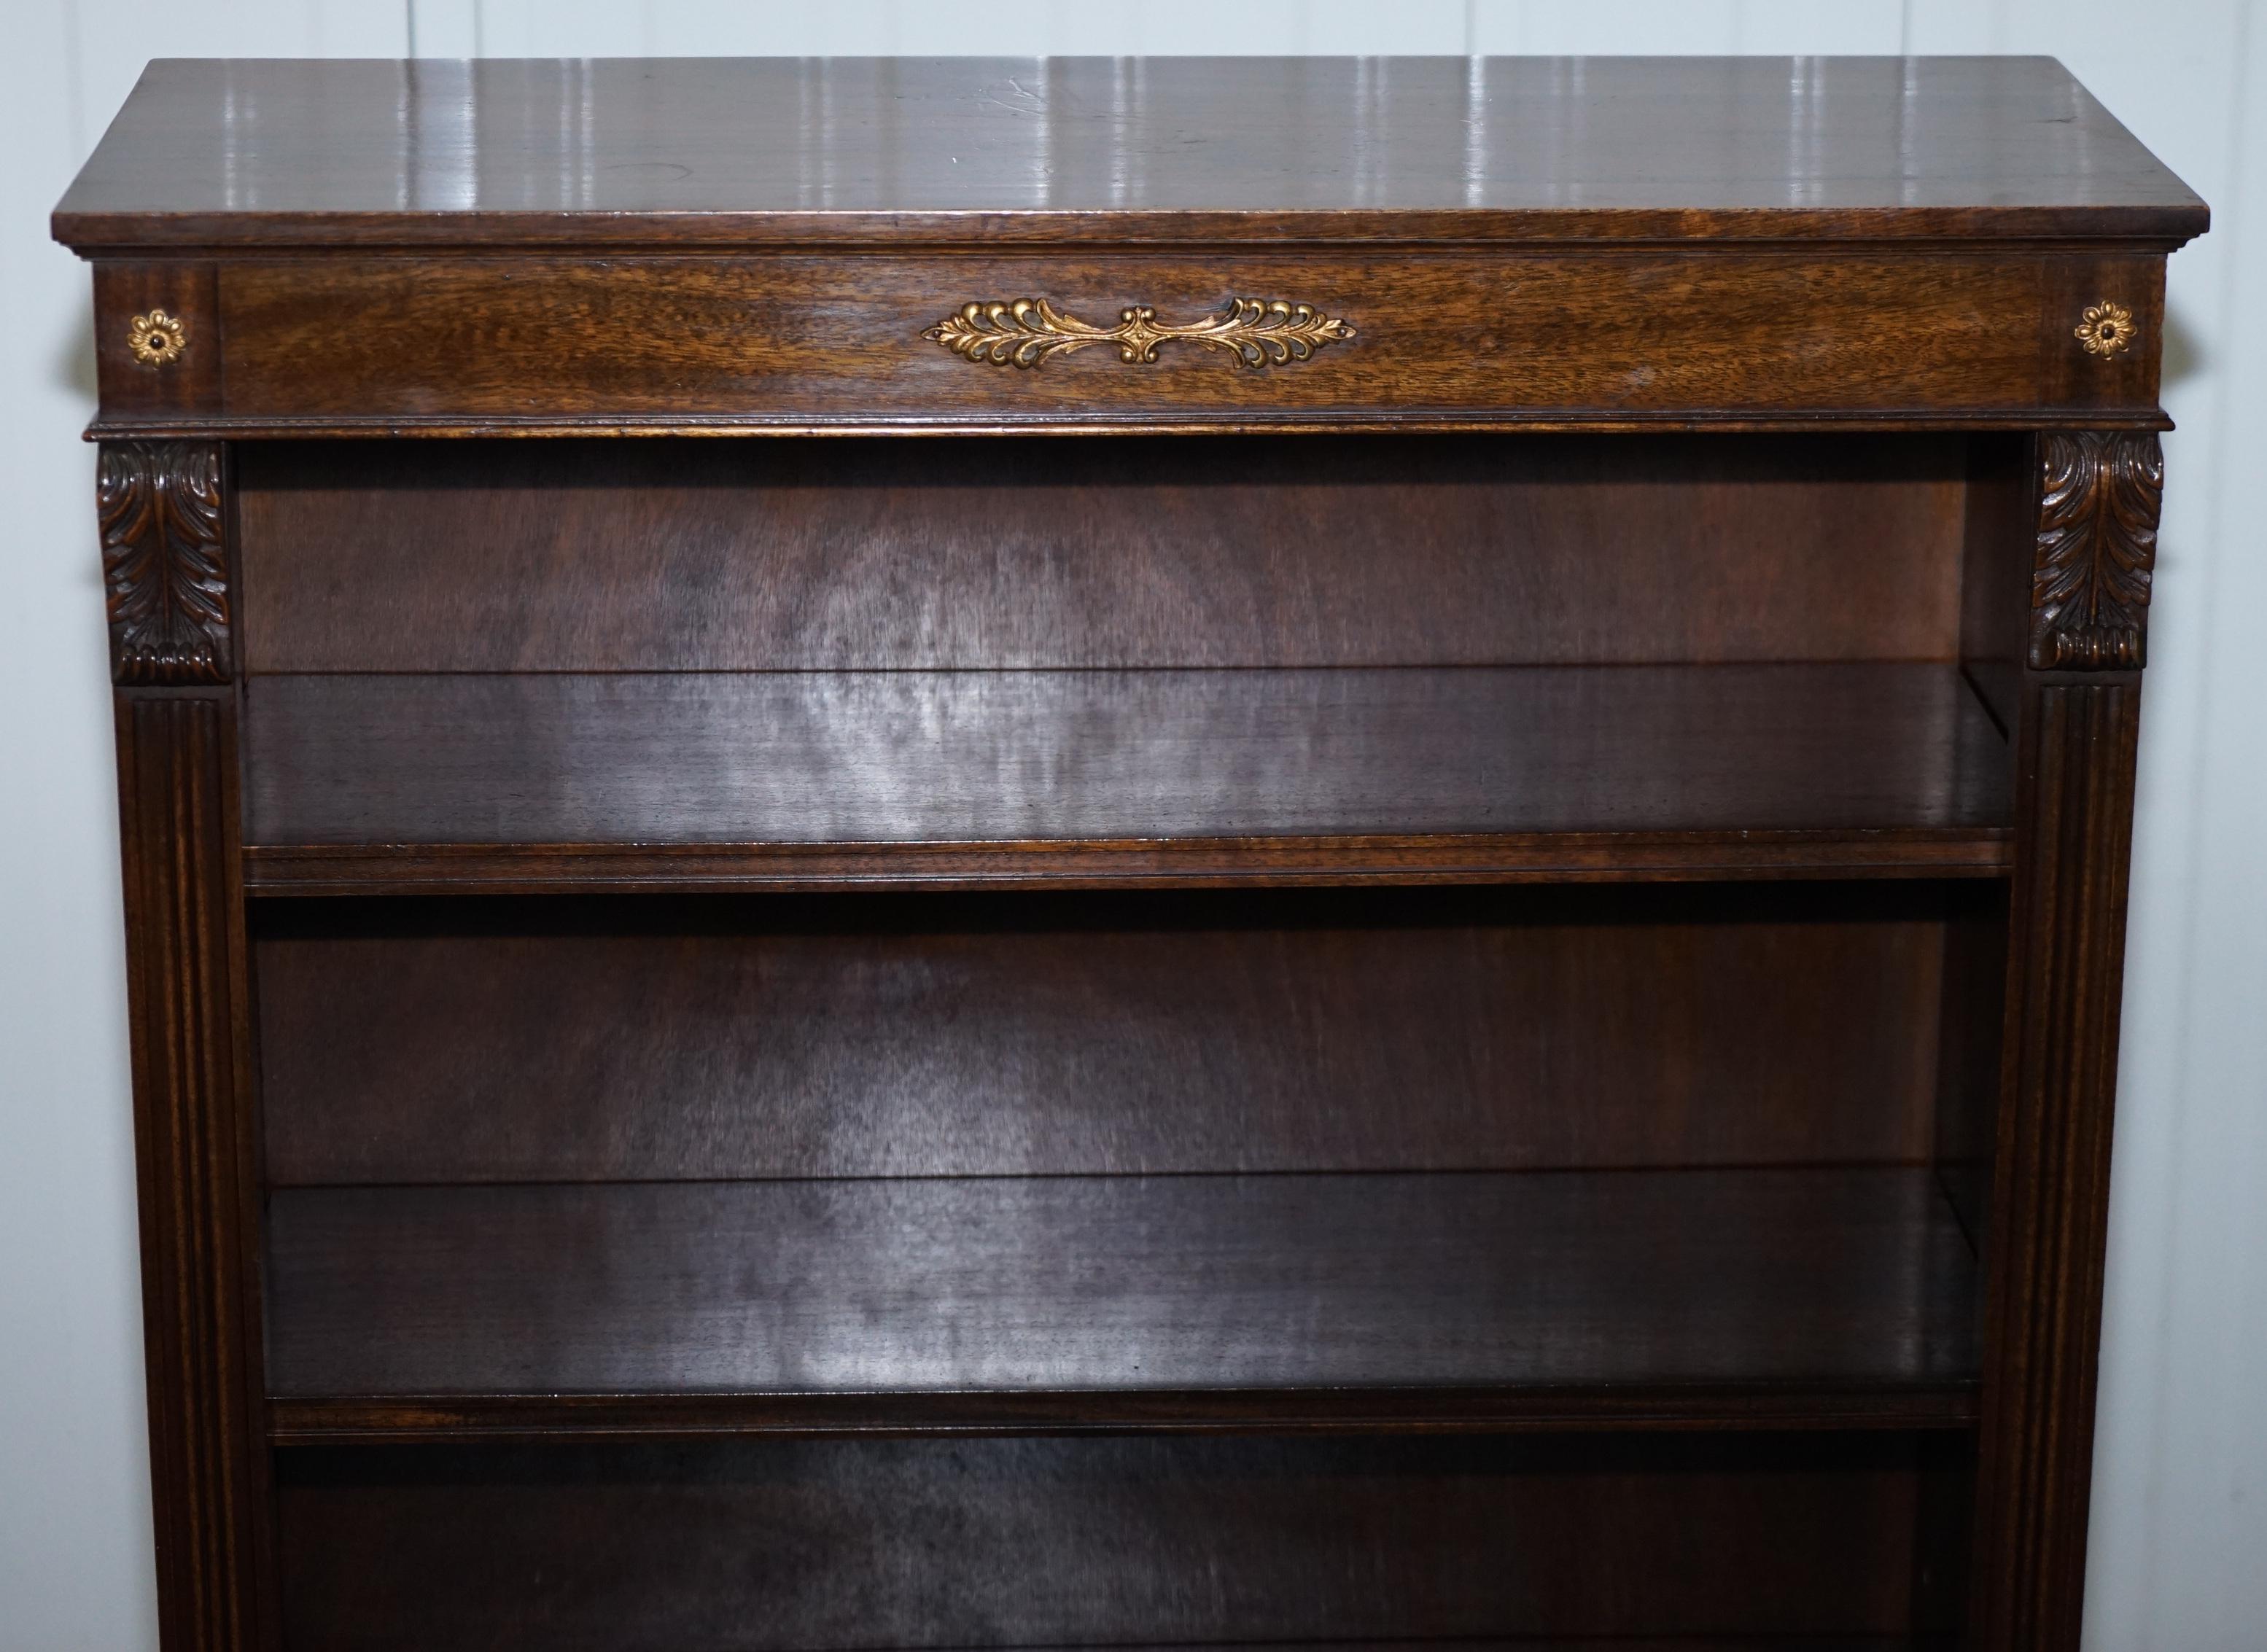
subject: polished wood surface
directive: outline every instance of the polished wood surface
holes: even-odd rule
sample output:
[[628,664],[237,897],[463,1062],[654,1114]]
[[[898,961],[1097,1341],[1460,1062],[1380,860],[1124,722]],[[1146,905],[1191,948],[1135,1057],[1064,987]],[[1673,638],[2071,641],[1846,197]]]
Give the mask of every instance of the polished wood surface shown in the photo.
[[1925,1511],[1963,1477],[1957,1448],[1926,1436],[1788,1436],[753,1442],[729,1445],[292,1451],[281,1453],[285,1622],[294,1643],[356,1648],[493,1647],[537,1624],[559,1643],[620,1651],[658,1645],[779,1652],[816,1648],[1168,1644],[1213,1648],[1276,1635],[1358,1647],[1383,1635],[1453,1640],[1566,1636],[1588,1647],[1642,1648],[1771,1647],[1849,1635],[1874,1650],[1948,1626],[1963,1565]]
[[[105,416],[157,420],[198,419],[218,406],[222,391],[220,351],[213,346],[218,338],[218,270],[210,263],[103,263],[95,266],[96,307],[102,320],[95,331],[94,351],[98,390]],[[184,330],[191,346],[177,359],[157,369],[136,359],[131,350],[132,318],[161,311]]]
[[2026,684],[2021,749],[2023,870],[2014,885],[2007,1035],[2011,1071],[1998,1117],[1999,1147],[1992,1193],[1996,1237],[1990,1282],[1992,1391],[1982,1432],[1988,1458],[1977,1503],[1980,1540],[2007,1561],[1979,1576],[1977,1626],[1989,1643],[2069,1647],[2079,1641],[2090,1490],[2126,910],[2126,881],[2141,709],[2139,673],[2121,671],[2084,684],[2033,679]]
[[55,216],[57,237],[82,248],[269,246],[341,243],[431,246],[780,242],[1310,239],[1681,239],[2069,237],[2175,242],[2205,229],[2204,205],[2051,59],[994,59],[612,60],[450,62],[162,61],[152,65]]
[[246,686],[247,839],[259,844],[1049,843],[1405,834],[1720,830],[2002,833],[2008,822],[2001,737],[1954,667],[1868,664],[1280,671],[307,676],[254,677]]
[[[195,688],[119,690],[115,707],[141,1257],[142,1320],[160,1631],[166,1650],[218,1651],[267,1643],[275,1612],[270,1529],[262,1516],[271,1479],[262,1404],[264,1325],[260,1308],[257,1130],[248,1040],[244,914],[237,873],[238,755],[233,704],[227,692]],[[122,674],[136,664],[128,637],[113,628],[114,667]],[[180,674],[194,683],[202,673],[189,662]]]
[[265,903],[254,927],[268,1184],[1592,1167],[1928,1161],[1938,1083],[1939,998],[1949,926],[2005,907],[1998,887],[1872,883],[1685,888],[740,899]]
[[1089,1390],[1091,1413],[1106,1419],[1111,1392],[1220,1388],[1270,1391],[1291,1417],[1302,1390],[1351,1387],[1964,1386],[1977,1376],[1975,1257],[1928,1169],[1787,1169],[1503,1174],[1035,1177],[287,1189],[268,1198],[268,1382],[278,1395],[359,1397],[657,1393],[903,1393],[912,1422],[926,1393],[983,1393]]
[[1104,841],[974,844],[508,845],[282,845],[245,849],[245,892],[257,896],[524,895],[602,891],[636,894],[1206,888],[1786,881],[1853,878],[2004,880],[2013,862],[2012,837],[2004,830],[1928,834],[1830,830],[1773,832],[1741,830],[1704,832],[1525,833],[1507,835]]
[[[111,269],[96,330],[114,355],[136,303],[166,302],[201,330],[172,369],[106,369],[99,428],[109,435],[752,430],[1207,429],[1817,425],[2158,428],[2162,253],[2205,227],[2203,206],[2050,60],[1243,60],[339,63],[158,62],[55,214],[55,232]],[[1095,327],[1141,312],[1185,329],[1244,303],[1307,305],[1338,325],[1328,347],[1254,370],[1184,341],[1146,352],[1089,347],[1024,370],[971,361],[931,335],[965,307],[1025,299]],[[2113,349],[2089,348],[2083,318],[2109,304],[2126,318]]]
[[248,673],[1302,667],[1958,659],[1970,457],[2011,442],[1920,437],[1327,437],[1156,440],[551,441],[246,443],[237,449],[238,579]]
[[165,1652],[522,1644],[762,1652],[1285,1644],[2078,1648],[2128,844],[2161,465],[2164,257],[2205,224],[2203,205],[2048,61],[995,61],[154,65],[55,220],[94,266],[102,550],[119,723],[158,1578]]
[[[277,1448],[667,1441],[708,1444],[743,1438],[954,1438],[1009,1435],[1054,1436],[1390,1436],[1461,1430],[1529,1435],[1869,1431],[1938,1436],[1968,1445],[1978,1421],[1978,1388],[1974,1383],[1907,1385],[1777,1381],[1705,1384],[1345,1385],[1321,1388],[967,1389],[947,1391],[796,1391],[522,1395],[271,1396],[265,1407],[268,1438]],[[1970,1502],[1965,1495],[1932,1517],[1950,1531],[1966,1530]]]
[[[220,263],[217,399],[194,409],[197,422],[244,434],[620,429],[1268,428],[1274,426],[1768,424],[1895,427],[1925,420],[2021,428],[2090,413],[2096,424],[2161,425],[2153,394],[2161,340],[2161,259],[2130,254],[1933,253],[1920,270],[1908,253],[1820,258],[1815,251],[1350,252],[1256,249],[1036,255],[1001,252],[435,260],[397,257]],[[926,335],[967,303],[1036,297],[1104,322],[1137,304],[1186,324],[1217,314],[1237,297],[1305,302],[1351,320],[1356,335],[1304,361],[1253,369],[1185,345],[1128,365],[1115,348],[1094,349],[1027,369],[970,362]],[[2087,306],[2108,298],[2138,316],[2134,343],[2109,359],[2088,353],[2073,333]],[[123,408],[102,428],[127,433],[150,418]]]

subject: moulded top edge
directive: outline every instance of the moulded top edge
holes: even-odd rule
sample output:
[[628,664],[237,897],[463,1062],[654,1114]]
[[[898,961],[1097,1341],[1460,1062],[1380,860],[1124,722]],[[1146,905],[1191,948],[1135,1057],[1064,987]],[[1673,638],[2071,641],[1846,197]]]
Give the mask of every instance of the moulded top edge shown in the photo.
[[2054,61],[2042,58],[1343,58],[1137,59],[952,58],[407,62],[168,60],[152,63],[54,216],[55,237],[79,248],[1027,243],[1713,241],[1949,238],[2182,241],[2208,226],[2206,207]]
[[779,437],[1156,436],[1244,435],[1347,435],[1565,434],[1666,431],[1754,433],[1954,431],[2019,432],[2057,428],[2169,432],[2175,422],[2161,408],[2078,409],[2040,406],[2005,410],[1871,409],[1778,412],[1730,409],[1662,413],[1562,410],[1490,415],[1420,411],[1309,417],[1147,413],[1118,418],[1006,419],[981,414],[825,419],[719,415],[704,418],[677,414],[639,419],[617,416],[381,415],[356,418],[200,415],[98,418],[82,429],[86,441],[386,439],[488,437]]
[[699,252],[1066,245],[1086,249],[1250,246],[1555,246],[2026,243],[2172,252],[2209,228],[2208,208],[2066,207],[1919,209],[1400,209],[1285,212],[1208,210],[1129,212],[1083,211],[553,213],[55,213],[52,238],[86,255],[282,253],[329,251],[429,252]]

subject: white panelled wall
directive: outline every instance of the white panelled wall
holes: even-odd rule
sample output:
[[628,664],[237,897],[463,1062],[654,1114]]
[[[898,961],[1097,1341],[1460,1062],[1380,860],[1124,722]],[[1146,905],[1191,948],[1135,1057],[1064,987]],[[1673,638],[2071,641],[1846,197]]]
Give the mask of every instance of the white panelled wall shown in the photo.
[[988,6],[899,0],[11,0],[2,39],[15,51],[0,231],[0,440],[6,498],[0,722],[0,1652],[127,1651],[154,1646],[114,813],[91,451],[75,437],[93,406],[87,277],[46,235],[46,215],[149,56],[1277,53],[2043,53],[2058,56],[2213,206],[2213,232],[2172,259],[2166,359],[2168,493],[2151,637],[2086,1638],[2091,1651],[2233,1652],[2267,1645],[2267,667],[2249,654],[2267,618],[2267,563],[2257,493],[2267,450],[2267,22],[2236,0],[1118,0],[1114,4]]

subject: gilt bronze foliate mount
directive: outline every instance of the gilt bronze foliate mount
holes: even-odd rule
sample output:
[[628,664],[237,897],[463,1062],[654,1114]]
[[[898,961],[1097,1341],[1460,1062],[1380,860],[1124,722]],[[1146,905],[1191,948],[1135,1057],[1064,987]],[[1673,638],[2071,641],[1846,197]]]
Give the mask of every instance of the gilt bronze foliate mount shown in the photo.
[[921,334],[974,362],[1031,369],[1055,356],[1104,344],[1116,344],[1122,362],[1153,365],[1161,343],[1188,342],[1226,355],[1236,365],[1255,369],[1303,361],[1329,342],[1352,340],[1356,330],[1345,320],[1324,314],[1310,304],[1241,297],[1230,299],[1218,313],[1188,324],[1160,322],[1150,306],[1125,307],[1115,326],[1099,326],[1065,313],[1044,297],[968,303]]

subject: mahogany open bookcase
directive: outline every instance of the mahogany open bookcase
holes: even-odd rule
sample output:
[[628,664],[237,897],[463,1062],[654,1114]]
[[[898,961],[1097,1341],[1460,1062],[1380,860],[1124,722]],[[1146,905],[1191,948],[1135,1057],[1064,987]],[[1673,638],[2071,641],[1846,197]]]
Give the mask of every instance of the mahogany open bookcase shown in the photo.
[[2077,1646],[2139,686],[2158,502],[2162,269],[2205,207],[2049,60],[157,62],[55,215],[95,270],[101,520],[115,666],[158,1554],[166,1648],[777,1652],[1248,1645],[2068,1649]]

